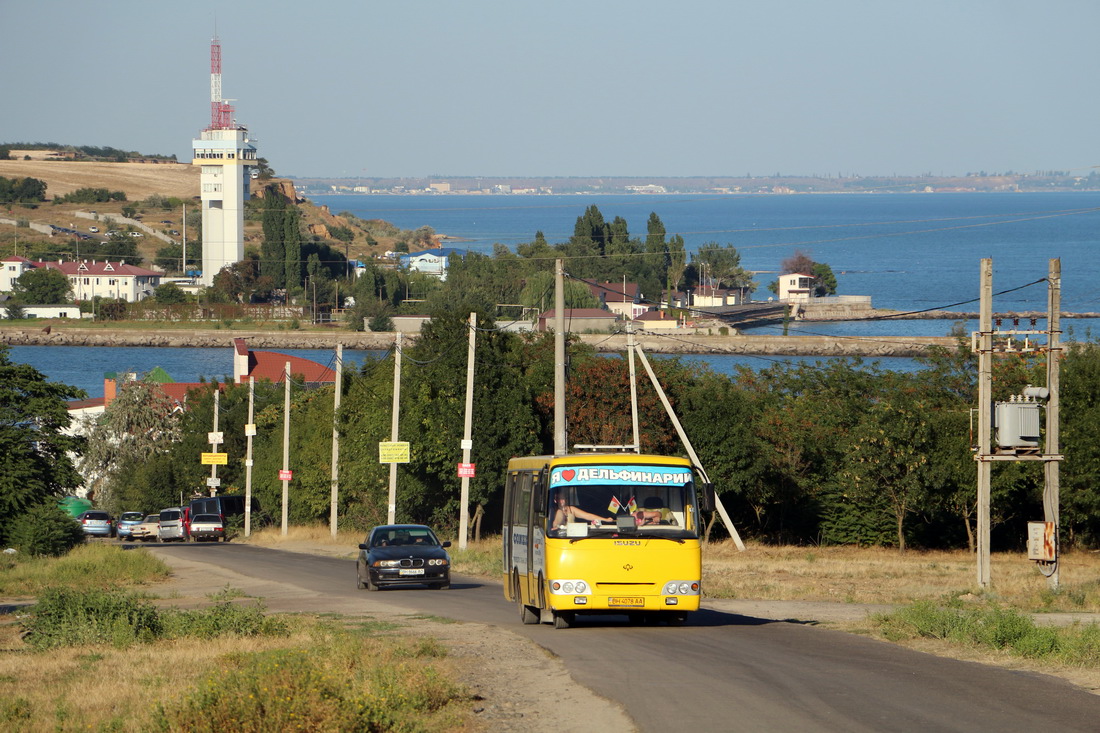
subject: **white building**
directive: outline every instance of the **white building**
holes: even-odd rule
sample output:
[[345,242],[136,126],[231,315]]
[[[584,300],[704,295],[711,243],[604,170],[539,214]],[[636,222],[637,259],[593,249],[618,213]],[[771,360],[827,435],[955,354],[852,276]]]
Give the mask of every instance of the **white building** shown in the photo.
[[812,297],[813,284],[814,276],[802,273],[791,273],[778,276],[778,301],[797,302],[809,301]]
[[35,268],[33,261],[21,256],[9,256],[0,261],[2,268],[0,271],[0,292],[9,293],[13,291],[15,281],[24,273]]
[[193,165],[201,166],[200,187],[202,206],[203,272],[201,283],[210,287],[221,268],[242,261],[244,252],[244,204],[250,194],[251,171],[257,164],[256,147],[249,142],[247,129],[233,121],[234,109],[222,97],[221,74],[221,46],[216,36],[211,43],[211,123],[193,143]]
[[8,257],[3,260],[3,276],[0,280],[1,292],[11,292],[12,284],[18,275],[32,269],[43,268],[60,270],[68,279],[71,287],[70,297],[75,301],[90,300],[97,296],[136,302],[152,296],[156,287],[160,285],[162,273],[128,264],[123,260],[116,262],[94,260],[77,262],[55,261],[34,261],[21,257]]
[[203,265],[202,284],[212,286],[215,277],[222,268],[242,260],[244,255],[244,204],[250,194],[251,169],[256,166],[257,154],[255,146],[250,144],[245,127],[231,129],[207,129],[202,132],[200,139],[193,140],[193,165],[201,166],[200,187],[202,206],[202,239]]
[[445,248],[441,247],[408,254],[401,254],[399,259],[400,265],[412,272],[419,272],[437,277],[441,280],[446,280],[449,256],[464,256],[465,251],[455,248]]

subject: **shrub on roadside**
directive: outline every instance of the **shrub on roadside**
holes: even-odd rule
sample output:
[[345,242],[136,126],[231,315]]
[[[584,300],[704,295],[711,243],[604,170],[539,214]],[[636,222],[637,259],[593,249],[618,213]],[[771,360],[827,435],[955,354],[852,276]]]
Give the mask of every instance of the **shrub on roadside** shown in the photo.
[[284,636],[289,633],[289,625],[280,617],[266,616],[262,605],[258,603],[246,605],[223,602],[210,607],[198,610],[170,610],[162,613],[163,636],[167,638],[181,638],[185,637],[209,639],[227,635],[244,636]]
[[83,531],[78,523],[59,507],[49,504],[44,504],[32,508],[13,520],[7,533],[7,544],[30,556],[61,556],[85,541]]
[[1014,609],[999,608],[987,609],[963,609],[943,608],[929,602],[920,602],[888,614],[877,615],[873,619],[880,633],[887,639],[894,642],[917,638],[933,638],[960,644],[1002,650],[1021,657],[1053,660],[1068,664],[1094,667],[1100,665],[1100,626],[1096,623],[1066,627],[1038,627],[1030,617]]
[[26,640],[31,647],[40,650],[60,647],[105,644],[118,647],[125,647],[136,642],[153,640],[161,633],[161,625],[159,615],[151,603],[131,593],[99,590],[76,590],[68,588],[53,588],[45,591],[40,595],[29,620],[25,624],[28,634]]

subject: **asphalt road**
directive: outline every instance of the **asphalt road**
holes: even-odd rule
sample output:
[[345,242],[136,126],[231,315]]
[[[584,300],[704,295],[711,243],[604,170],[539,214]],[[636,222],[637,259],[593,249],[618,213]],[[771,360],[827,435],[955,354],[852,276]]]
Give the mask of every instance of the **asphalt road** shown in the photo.
[[402,588],[370,592],[356,590],[354,561],[231,544],[193,544],[155,547],[156,552],[174,553],[232,570],[246,577],[291,584],[306,597],[331,599],[334,606],[357,602],[391,604],[398,609],[496,625],[523,635],[560,657],[574,678],[597,693],[622,704],[642,731],[797,731],[801,732],[974,731],[1100,731],[1100,698],[1056,678],[936,657],[863,637],[797,623],[754,618],[707,608],[690,616],[684,627],[629,626],[623,617],[582,617],[572,629],[556,630],[550,625],[522,626],[515,607],[504,600],[499,584],[457,575],[449,592]]

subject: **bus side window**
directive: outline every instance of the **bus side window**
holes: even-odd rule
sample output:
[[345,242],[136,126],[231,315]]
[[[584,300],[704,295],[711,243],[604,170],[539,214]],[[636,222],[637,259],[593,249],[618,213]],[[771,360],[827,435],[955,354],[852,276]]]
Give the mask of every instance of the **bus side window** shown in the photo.
[[545,485],[543,479],[543,473],[532,474],[533,487],[532,485],[534,506],[536,507],[536,511],[539,516],[544,516],[546,512],[547,508],[546,504],[547,500],[545,493]]

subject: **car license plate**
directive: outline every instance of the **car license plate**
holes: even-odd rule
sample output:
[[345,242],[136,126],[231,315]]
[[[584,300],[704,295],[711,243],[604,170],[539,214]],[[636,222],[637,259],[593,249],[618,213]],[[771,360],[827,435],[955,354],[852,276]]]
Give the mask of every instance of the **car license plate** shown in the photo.
[[416,576],[424,574],[424,569],[420,568],[413,569],[399,569],[399,575],[404,576]]
[[635,607],[644,607],[644,598],[640,597],[610,597],[608,600],[608,606]]

